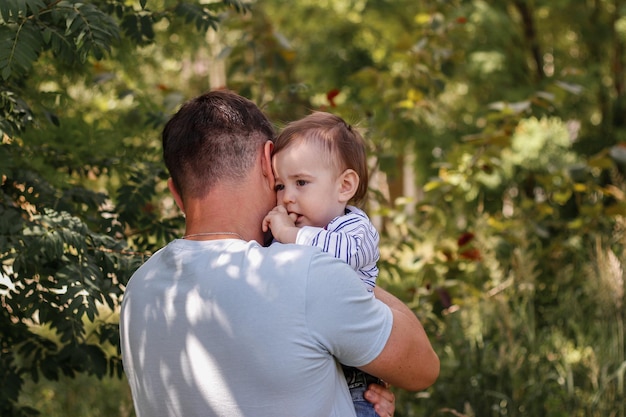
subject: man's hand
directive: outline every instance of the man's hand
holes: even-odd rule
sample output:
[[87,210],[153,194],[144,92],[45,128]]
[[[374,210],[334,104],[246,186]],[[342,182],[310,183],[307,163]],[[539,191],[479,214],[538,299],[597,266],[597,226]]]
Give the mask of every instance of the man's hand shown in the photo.
[[392,417],[395,412],[395,396],[390,390],[388,384],[386,387],[376,384],[370,384],[364,395],[365,399],[373,404],[376,412],[379,416],[386,417]]

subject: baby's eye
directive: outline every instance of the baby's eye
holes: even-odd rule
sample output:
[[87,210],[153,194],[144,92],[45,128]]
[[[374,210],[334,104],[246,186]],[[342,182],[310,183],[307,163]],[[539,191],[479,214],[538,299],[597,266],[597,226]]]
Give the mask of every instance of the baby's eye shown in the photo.
[[303,186],[307,184],[307,181],[305,180],[299,179],[301,180],[296,180],[296,185],[299,186]]
[[275,192],[276,192],[280,191],[284,189],[284,185],[282,184],[276,184],[274,188]]

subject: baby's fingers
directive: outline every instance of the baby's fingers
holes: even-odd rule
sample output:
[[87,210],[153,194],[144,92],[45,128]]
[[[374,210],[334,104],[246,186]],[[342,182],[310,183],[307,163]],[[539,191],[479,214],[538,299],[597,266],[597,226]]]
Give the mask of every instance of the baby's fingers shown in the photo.
[[262,222],[262,230],[263,232],[267,232],[271,226],[271,216],[272,212],[271,212],[267,215],[266,215]]

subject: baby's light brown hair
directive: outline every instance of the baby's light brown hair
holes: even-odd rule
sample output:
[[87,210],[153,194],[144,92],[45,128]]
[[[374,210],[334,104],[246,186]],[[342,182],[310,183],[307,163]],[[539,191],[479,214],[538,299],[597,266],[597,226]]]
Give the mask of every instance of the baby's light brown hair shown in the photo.
[[318,145],[330,163],[334,165],[340,173],[348,169],[354,170],[359,177],[359,183],[356,191],[351,201],[356,204],[362,203],[366,196],[368,187],[368,178],[367,159],[365,141],[359,132],[341,118],[335,115],[325,112],[315,112],[299,120],[287,124],[274,142],[274,155],[287,148],[294,143],[304,141]]

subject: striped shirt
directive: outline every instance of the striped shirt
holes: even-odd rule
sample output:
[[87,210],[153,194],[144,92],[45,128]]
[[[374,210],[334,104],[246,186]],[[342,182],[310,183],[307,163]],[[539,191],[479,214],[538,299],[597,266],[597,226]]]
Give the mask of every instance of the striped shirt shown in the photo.
[[335,217],[325,228],[305,226],[299,230],[295,243],[318,247],[333,256],[344,261],[358,273],[362,281],[371,292],[375,286],[378,273],[377,262],[379,258],[378,244],[379,240],[379,234],[365,213],[361,210],[353,206],[346,206],[346,215]]

